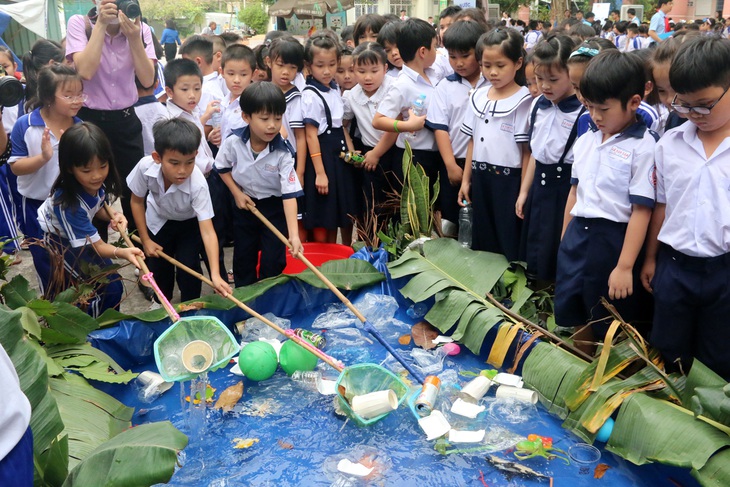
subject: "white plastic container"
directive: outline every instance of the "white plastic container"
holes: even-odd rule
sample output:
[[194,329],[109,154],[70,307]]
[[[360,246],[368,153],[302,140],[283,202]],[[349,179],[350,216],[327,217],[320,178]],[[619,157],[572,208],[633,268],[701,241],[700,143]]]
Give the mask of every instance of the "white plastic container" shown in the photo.
[[383,414],[388,413],[396,409],[398,405],[398,399],[396,394],[393,390],[389,390],[378,391],[363,395],[353,397],[351,403],[351,408],[356,414],[365,419],[370,419]]

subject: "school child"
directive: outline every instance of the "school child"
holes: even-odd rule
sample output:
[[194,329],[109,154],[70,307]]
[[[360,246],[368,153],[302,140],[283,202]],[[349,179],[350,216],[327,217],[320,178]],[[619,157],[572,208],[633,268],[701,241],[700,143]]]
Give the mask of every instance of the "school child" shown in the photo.
[[[554,303],[556,320],[560,326],[574,327],[583,325],[605,315],[600,302],[600,297],[607,297],[626,321],[633,322],[640,315],[639,258],[655,202],[654,167],[654,149],[658,136],[647,128],[642,118],[636,113],[643,96],[645,81],[644,69],[636,57],[613,50],[607,50],[597,55],[588,66],[580,83],[580,90],[595,126],[577,140],[573,149],[575,161],[572,165],[570,193],[565,208],[563,234],[559,249]],[[610,320],[594,323],[583,339],[592,342],[594,336],[602,337],[607,330]]]
[[[472,113],[464,119],[462,130],[469,138],[466,154],[466,164],[457,202],[463,206],[465,201],[472,203],[475,224],[473,228],[472,249],[500,253],[506,256],[509,261],[517,260],[519,256],[521,221],[512,209],[512,202],[516,202],[519,195],[522,172],[530,157],[528,145],[531,95],[524,85],[523,36],[513,29],[497,29],[481,36],[476,46],[476,54],[482,68],[482,74],[490,84],[479,89],[470,96],[469,105]],[[458,26],[454,25],[447,31],[447,36]]]
[[154,127],[154,151],[139,162],[128,176],[126,182],[132,194],[131,201],[132,212],[145,253],[149,259],[147,263],[161,291],[170,300],[177,280],[182,302],[198,298],[201,292],[201,280],[183,271],[176,271],[174,266],[158,256],[157,252],[161,250],[200,273],[200,255],[204,249],[209,261],[210,275],[217,291],[224,296],[232,291],[221,276],[218,264],[218,240],[212,224],[213,208],[207,182],[201,170],[196,166],[195,159],[202,135],[193,122],[178,117],[156,123]]
[[444,36],[443,42],[448,54],[454,73],[439,81],[436,86],[434,99],[427,114],[426,126],[432,130],[443,162],[440,172],[440,195],[442,219],[457,224],[459,207],[457,200],[458,193],[461,186],[469,137],[461,131],[461,126],[472,112],[469,103],[470,95],[487,82],[481,72],[479,60],[474,51],[480,36],[486,31],[478,22],[471,21],[458,21],[450,27]]
[[620,21],[615,23],[613,27],[614,37],[613,41],[618,50],[622,52],[626,51],[627,39],[627,29],[628,23],[625,21]]
[[643,45],[641,39],[639,35],[639,26],[631,22],[627,27],[627,41],[626,45],[625,52],[630,52],[636,50],[642,49]]
[[255,47],[253,51],[255,55],[256,63],[256,68],[253,75],[253,81],[269,81],[271,76],[268,68],[265,62],[265,58],[268,52],[268,48],[267,44],[262,44]]
[[727,318],[730,307],[730,289],[727,284],[730,241],[726,230],[730,225],[728,182],[730,175],[730,99],[727,94],[730,75],[730,40],[707,36],[699,36],[688,40],[681,45],[671,64],[669,80],[676,93],[672,102],[674,110],[685,115],[689,122],[665,133],[658,143],[655,151],[657,203],[647,239],[646,258],[641,274],[644,287],[653,292],[655,302],[653,327],[650,342],[661,351],[667,363],[679,365],[686,373],[694,357],[726,379],[730,381],[730,357],[727,351],[728,336]]
[[[400,134],[396,143],[398,149],[394,156],[397,160],[403,156],[406,138],[413,150],[413,161],[422,166],[432,186],[436,181],[442,162],[432,130],[423,130],[425,123],[426,113],[416,117],[411,108],[415,100],[425,94],[424,106],[427,112],[435,97],[433,71],[429,69],[437,56],[436,49],[437,41],[434,29],[426,22],[420,19],[411,18],[401,23],[397,38],[397,47],[404,63],[403,70],[377,109],[372,125],[376,129]],[[402,167],[395,163],[394,167],[396,180],[403,180]],[[387,24],[381,34],[388,28]]]
[[614,22],[607,20],[604,24],[601,31],[600,36],[601,38],[606,39],[613,42],[616,36],[614,32]]
[[524,47],[526,52],[528,53],[532,51],[542,36],[542,22],[537,20],[530,20],[529,25],[529,31],[525,37],[525,43]]
[[[22,100],[17,106],[11,107],[2,107],[3,115],[2,124],[6,134],[10,134],[17,119],[24,113]],[[4,46],[0,46],[0,66],[4,72],[4,76],[10,76],[15,77],[15,72],[17,68],[17,64],[11,50]]]
[[[236,286],[249,285],[261,279],[279,275],[286,266],[286,247],[249,209],[249,205],[253,205],[283,233],[288,235],[294,256],[302,250],[297,227],[297,208],[296,197],[302,195],[302,189],[295,172],[293,147],[280,136],[282,116],[286,110],[286,100],[280,88],[269,82],[256,82],[244,91],[240,101],[243,116],[247,124],[224,141],[216,159],[216,167],[232,195],[237,207],[233,220],[234,240],[233,270]],[[260,268],[257,274],[258,251],[261,251]],[[337,62],[334,58],[329,69],[333,73]],[[314,64],[320,63],[319,56],[315,54]]]
[[573,39],[563,35],[550,35],[533,50],[536,80],[543,94],[533,103],[530,116],[531,122],[530,148],[532,155],[524,172],[520,193],[515,207],[518,217],[525,219],[521,249],[521,253],[528,265],[528,273],[542,281],[554,281],[557,253],[563,221],[563,212],[570,187],[570,171],[573,160],[572,147],[577,135],[577,120],[585,110],[575,94],[568,74],[567,61],[574,46]]
[[354,73],[353,52],[351,48],[347,47],[341,47],[340,58],[337,70],[335,74],[335,80],[340,90],[341,94],[353,88],[356,84]]
[[[585,107],[585,102],[581,96],[580,89],[580,83],[589,64],[602,50],[616,50],[615,45],[605,40],[591,39],[583,42],[570,53],[567,63],[569,78],[576,96]],[[590,130],[592,123],[589,112],[584,111],[577,120],[577,137],[581,136]]]
[[159,83],[158,75],[159,71],[155,69],[154,85],[149,88],[144,88],[136,77],[135,82],[139,98],[137,102],[134,106],[135,111],[142,124],[142,134],[144,146],[144,152],[145,156],[151,155],[154,149],[153,126],[157,121],[167,119],[167,109],[165,105],[159,102],[158,98],[154,94]]
[[533,54],[529,52],[525,58],[525,85],[528,89],[532,97],[536,98],[541,95],[540,89],[535,77],[535,68],[533,60]]
[[[0,135],[0,239],[10,241],[0,248],[0,253],[16,256],[15,261],[20,262],[18,253],[20,249],[19,235],[17,225],[18,206],[17,202],[21,198],[17,191],[17,178],[11,171],[7,163],[10,153],[10,133],[22,107],[22,103],[17,107],[0,107],[0,113],[4,129]],[[17,65],[10,50],[0,46],[0,64],[6,75],[13,76]]]
[[[102,269],[112,264],[111,259],[126,259],[138,268],[137,258],[144,256],[139,248],[120,248],[104,242],[92,222],[94,218],[110,222],[113,229],[117,230],[127,228],[127,219],[120,213],[108,214],[103,204],[121,195],[122,189],[110,143],[102,131],[94,124],[82,122],[66,128],[58,144],[58,177],[52,185],[50,194],[38,209],[36,219],[43,233],[45,245],[63,260],[51,259],[51,271],[54,277],[53,285],[46,290],[45,295],[52,300],[56,294],[74,285],[74,281],[85,280],[95,277],[86,273],[90,266]],[[94,296],[87,301],[85,312],[96,318],[109,308],[118,309],[123,293],[123,285],[119,274],[110,274],[102,281],[94,281]],[[39,89],[42,82],[42,76],[39,80]]]
[[356,22],[353,31],[353,41],[356,48],[360,43],[371,42],[377,42],[378,35],[383,26],[386,24],[386,20],[383,16],[376,13],[370,13],[359,16]]
[[386,23],[381,29],[377,37],[377,41],[385,50],[388,60],[389,68],[387,72],[387,76],[398,77],[403,67],[403,59],[401,58],[397,43],[399,29],[402,21],[392,21]]
[[387,56],[382,46],[374,42],[361,42],[353,53],[357,85],[343,94],[344,110],[344,119],[356,124],[359,129],[359,143],[353,138],[353,145],[360,149],[365,158],[363,165],[362,191],[366,204],[365,210],[375,209],[376,213],[382,213],[381,206],[394,183],[391,179],[393,172],[393,165],[402,163],[394,159],[394,145],[398,134],[377,130],[371,125],[376,110],[395,80],[387,75]]
[[310,74],[307,79],[307,85],[302,94],[302,110],[304,118],[308,154],[304,177],[306,210],[304,222],[307,230],[312,230],[313,241],[335,243],[338,227],[342,229],[342,241],[349,245],[351,238],[352,225],[349,215],[355,215],[358,210],[358,192],[356,188],[354,166],[345,163],[339,158],[340,153],[353,149],[349,135],[342,127],[344,106],[334,79],[340,55],[339,47],[334,38],[323,31],[319,31],[308,39],[304,53],[305,64]]
[[664,132],[681,125],[687,121],[686,116],[672,109],[671,104],[676,93],[674,91],[669,80],[669,73],[672,61],[682,42],[688,39],[688,36],[684,35],[670,38],[659,44],[659,46],[652,51],[651,66],[652,74],[656,90],[661,103],[669,112],[664,125],[657,132],[662,136]]
[[[22,198],[22,213],[19,219],[20,228],[27,239],[43,239],[43,231],[38,221],[38,210],[49,195],[52,187],[59,175],[58,146],[62,133],[81,120],[75,117],[86,99],[80,75],[70,66],[56,63],[41,70],[38,76],[38,107],[28,114],[21,116],[16,123],[11,136],[12,152],[9,162],[11,171],[17,176],[17,189]],[[33,258],[41,292],[46,292],[51,274],[51,265],[47,251],[39,245],[30,245],[29,249]]]
[[[218,110],[217,101],[211,101],[208,105],[204,114],[199,117],[196,108],[200,101],[203,76],[196,62],[185,58],[172,60],[166,64],[164,72],[168,100],[166,105],[168,113],[168,118],[181,118],[193,122],[199,129],[204,137],[204,125],[211,117],[214,111]],[[196,157],[196,166],[207,176],[213,165],[213,155],[205,139],[201,138],[200,145]]]
[[[214,44],[212,38],[208,36],[198,35],[193,35],[186,39],[180,48],[180,54],[183,59],[188,59],[194,61],[199,68],[203,79],[201,87],[200,101],[198,106],[199,116],[205,112],[208,106],[212,101],[216,101],[220,102],[224,97],[224,93],[223,89],[226,84],[220,76],[219,71],[222,54],[214,52]],[[214,128],[211,126],[206,129],[206,135]]]
[[241,114],[239,99],[242,92],[252,83],[253,73],[256,68],[256,60],[252,49],[244,45],[234,44],[225,49],[221,63],[223,74],[228,93],[220,102],[219,108],[220,112],[220,126],[214,127],[208,136],[208,140],[216,146],[220,146],[223,140],[232,134],[233,130],[243,127],[244,123]]

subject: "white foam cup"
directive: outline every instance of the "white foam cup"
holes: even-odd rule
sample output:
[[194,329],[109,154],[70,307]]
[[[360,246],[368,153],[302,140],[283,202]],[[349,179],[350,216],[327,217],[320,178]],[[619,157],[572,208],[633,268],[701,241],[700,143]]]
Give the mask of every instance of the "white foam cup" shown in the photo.
[[461,398],[469,402],[478,402],[487,392],[493,383],[489,378],[480,375],[476,377],[463,387],[460,394]]
[[373,418],[382,414],[388,413],[396,409],[398,405],[398,399],[396,393],[391,389],[373,392],[363,395],[353,396],[351,403],[351,407],[354,412],[364,419],[368,419]]
[[188,343],[182,350],[182,362],[185,369],[192,373],[201,373],[207,370],[212,365],[214,354],[213,349],[209,343],[201,340],[195,340]]
[[496,393],[496,398],[512,398],[520,401],[529,402],[533,404],[536,404],[538,400],[538,393],[532,390],[502,385],[497,388]]

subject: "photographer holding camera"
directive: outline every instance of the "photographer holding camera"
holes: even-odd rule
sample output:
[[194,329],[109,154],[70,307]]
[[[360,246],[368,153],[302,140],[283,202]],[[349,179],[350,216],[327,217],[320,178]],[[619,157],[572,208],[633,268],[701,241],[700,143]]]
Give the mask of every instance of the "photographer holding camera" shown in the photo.
[[[133,106],[138,100],[135,75],[144,87],[151,87],[154,83],[154,74],[156,58],[150,27],[141,22],[141,12],[137,0],[95,0],[96,6],[86,15],[74,15],[69,20],[67,30],[66,57],[73,62],[84,81],[84,93],[88,98],[78,115],[82,120],[91,122],[100,127],[110,140],[115,156],[117,166],[123,181],[144,154],[141,121],[137,118]],[[125,188],[121,200],[124,213],[131,216],[129,189]]]

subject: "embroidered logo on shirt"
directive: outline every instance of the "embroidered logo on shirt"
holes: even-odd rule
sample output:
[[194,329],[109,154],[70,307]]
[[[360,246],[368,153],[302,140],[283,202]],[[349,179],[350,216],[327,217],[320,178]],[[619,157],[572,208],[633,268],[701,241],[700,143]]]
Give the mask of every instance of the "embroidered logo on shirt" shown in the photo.
[[620,147],[616,146],[612,146],[609,152],[612,156],[620,158],[624,160],[626,160],[630,157],[631,153],[631,152],[620,148]]
[[502,123],[500,127],[500,130],[503,131],[510,133],[514,133],[514,125],[512,124],[506,123]]
[[266,165],[264,167],[267,172],[277,172],[277,166],[268,164],[264,164]]
[[656,189],[657,183],[656,167],[657,166],[653,165],[648,174],[650,184]]
[[289,183],[292,184],[295,182],[297,176],[294,170],[292,170],[289,175],[288,180]]
[[561,125],[562,127],[570,130],[571,129],[573,128],[574,122],[568,119],[563,119],[561,123]]

